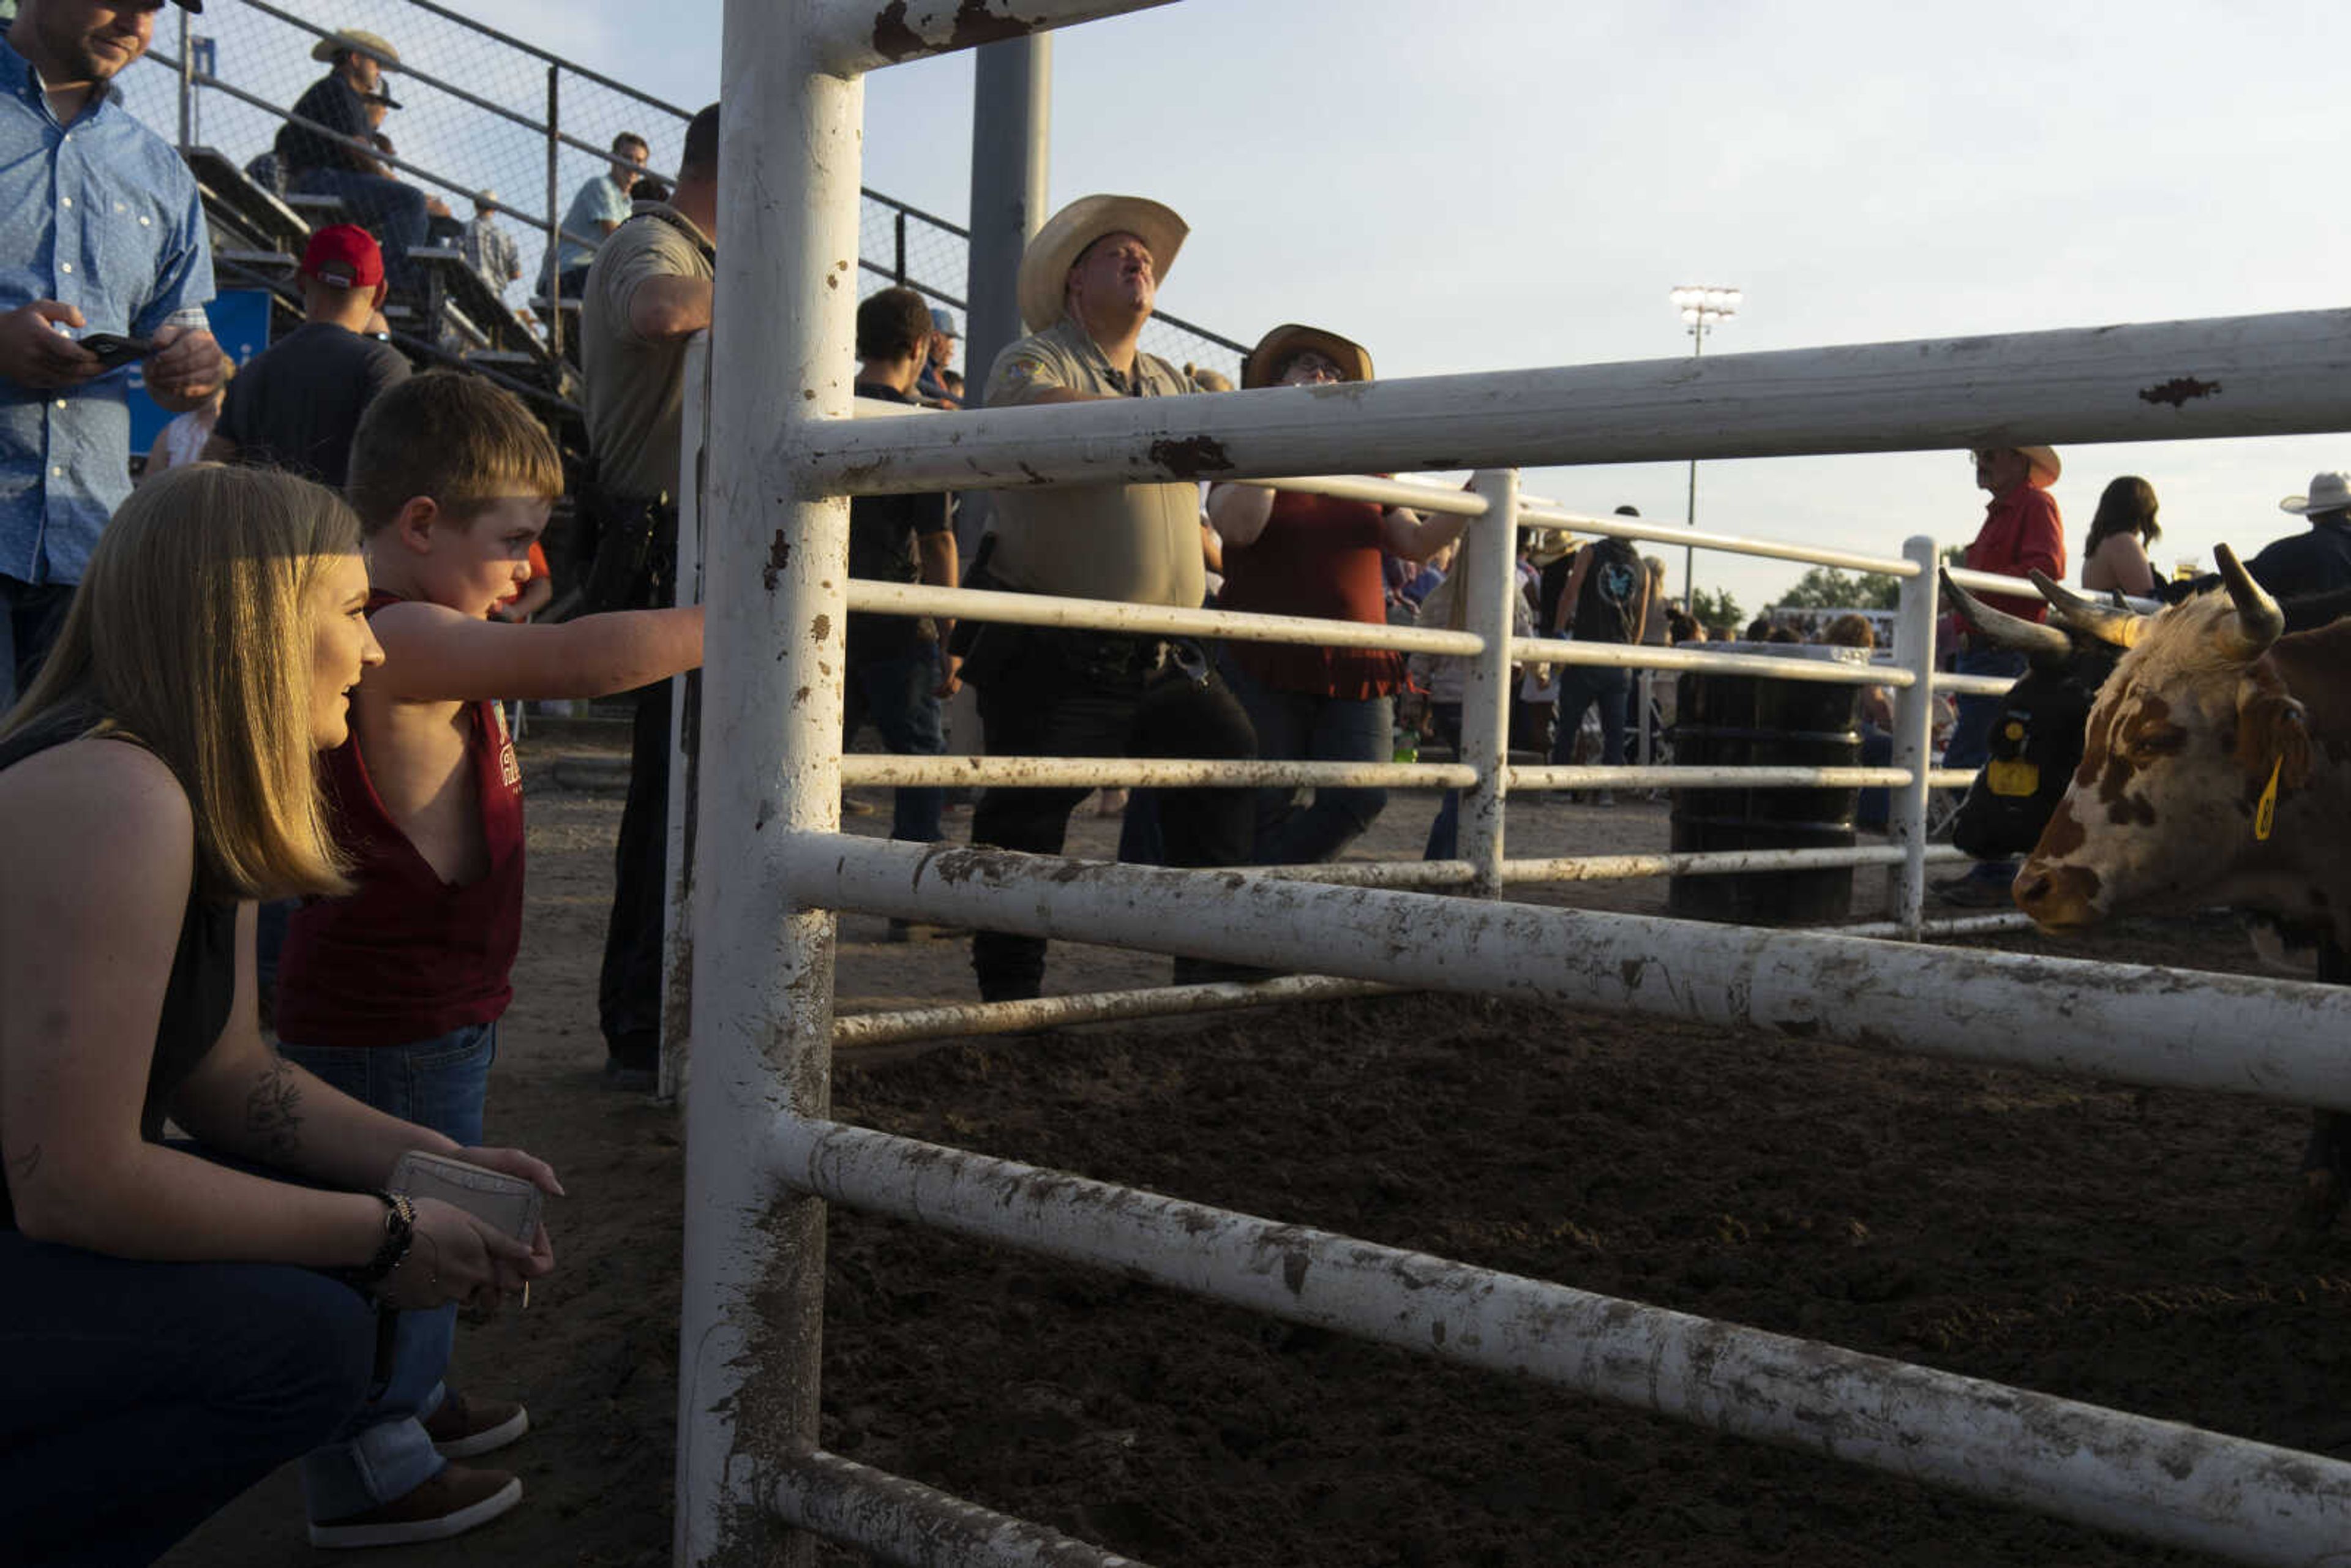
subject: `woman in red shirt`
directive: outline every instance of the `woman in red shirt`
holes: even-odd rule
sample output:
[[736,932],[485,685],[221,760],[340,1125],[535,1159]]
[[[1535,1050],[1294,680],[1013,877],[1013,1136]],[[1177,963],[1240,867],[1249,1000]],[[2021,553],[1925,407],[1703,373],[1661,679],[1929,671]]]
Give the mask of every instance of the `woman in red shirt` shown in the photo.
[[[1451,515],[1425,518],[1409,509],[1231,483],[1210,489],[1209,517],[1223,543],[1225,582],[1218,602],[1226,610],[1385,624],[1384,552],[1420,561],[1459,536],[1468,519]],[[1394,695],[1403,684],[1401,661],[1390,651],[1229,642],[1220,651],[1224,677],[1256,726],[1260,758],[1380,762],[1391,757]],[[1332,860],[1375,820],[1386,801],[1384,789],[1352,787],[1315,789],[1311,805],[1301,805],[1299,790],[1270,789],[1259,791],[1254,858],[1260,864],[1305,864]],[[1363,347],[1333,333],[1290,323],[1269,331],[1244,363],[1243,389],[1372,380],[1372,359]]]

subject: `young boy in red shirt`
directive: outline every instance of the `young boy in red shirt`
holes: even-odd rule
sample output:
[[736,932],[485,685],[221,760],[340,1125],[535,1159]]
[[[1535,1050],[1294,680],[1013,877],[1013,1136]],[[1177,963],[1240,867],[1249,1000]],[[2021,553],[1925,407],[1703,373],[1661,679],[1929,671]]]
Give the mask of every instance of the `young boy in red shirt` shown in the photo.
[[[480,1142],[486,1082],[519,939],[525,855],[519,769],[498,699],[589,697],[629,690],[699,665],[704,620],[699,607],[605,613],[553,625],[507,622],[496,612],[530,578],[529,554],[563,486],[557,449],[518,399],[478,378],[435,372],[390,389],[371,406],[354,438],[347,494],[363,523],[371,589],[366,612],[387,656],[352,695],[350,739],[325,760],[340,845],[353,861],[354,894],[308,904],[293,916],[283,955],[277,1023],[284,1055],[355,1096],[475,1145]],[[447,1463],[511,1443],[528,1428],[519,1404],[469,1400],[442,1386],[455,1322],[454,1309],[400,1315],[389,1384],[360,1437],[306,1457],[305,1485],[314,1545],[366,1546],[447,1537],[498,1516],[520,1500],[520,1480],[509,1473]]]

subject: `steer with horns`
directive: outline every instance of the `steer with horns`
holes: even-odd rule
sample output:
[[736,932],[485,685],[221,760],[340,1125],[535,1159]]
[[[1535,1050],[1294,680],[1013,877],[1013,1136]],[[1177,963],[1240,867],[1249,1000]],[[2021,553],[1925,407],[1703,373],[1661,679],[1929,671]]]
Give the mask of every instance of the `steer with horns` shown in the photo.
[[[2344,854],[2343,825],[2351,820],[2351,691],[2340,674],[2351,653],[2351,620],[2287,635],[2287,616],[2223,545],[2216,549],[2227,594],[2204,593],[2156,617],[2134,617],[2114,628],[2126,649],[2091,709],[2079,768],[2012,887],[2017,904],[2048,933],[2088,928],[2119,911],[2187,911],[2225,903],[2318,927],[2321,980],[2351,980],[2351,857]],[[2341,1208],[2351,1176],[2351,1122],[2321,1111],[2304,1163],[2305,1218],[2323,1225]]]
[[[2052,608],[2049,624],[2012,617],[1974,598],[1944,575],[1943,591],[1973,631],[1987,641],[2027,654],[2029,668],[2004,696],[1991,732],[1990,758],[1972,782],[1953,821],[1954,845],[1980,860],[2023,857],[2034,848],[2081,761],[2088,716],[2098,692],[2148,619],[2123,604],[2084,598],[2044,578],[2037,580]],[[2273,967],[2307,977],[2311,973],[2320,934],[2307,923],[2247,909],[2250,935],[2262,958]],[[2281,605],[2287,632],[2314,630],[2351,612],[2351,590],[2287,600]]]

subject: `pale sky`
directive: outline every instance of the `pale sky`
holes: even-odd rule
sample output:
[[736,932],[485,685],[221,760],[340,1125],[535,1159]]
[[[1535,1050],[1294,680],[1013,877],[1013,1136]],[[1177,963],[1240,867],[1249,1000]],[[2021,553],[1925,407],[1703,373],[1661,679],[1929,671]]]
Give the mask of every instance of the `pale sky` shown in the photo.
[[[1691,346],[1667,292],[1682,282],[1739,286],[1746,302],[1706,343],[1710,354],[2335,307],[2343,231],[2340,145],[2325,63],[2351,57],[2351,8],[2315,4],[2155,0],[1897,7],[1843,0],[1736,4],[1677,0],[1562,5],[1557,0],[1186,0],[1055,36],[1052,202],[1105,189],[1154,195],[1186,215],[1193,233],[1161,291],[1164,308],[1246,342],[1280,320],[1316,322],[1364,341],[1384,377],[1686,356]],[[1963,543],[1980,523],[1983,499],[1957,452],[1708,463],[1698,477],[1700,527],[1894,554],[1914,531]],[[2230,540],[2243,554],[2303,525],[2276,508],[2319,468],[2351,467],[2351,437],[2070,447],[2056,496],[2067,519],[2070,577],[2103,485],[2124,472],[2151,478],[2163,501],[2159,569]],[[716,94],[721,44],[717,1],[475,0],[468,14],[690,109]],[[868,78],[865,184],[960,222],[967,215],[972,59],[954,55]],[[1528,488],[1591,512],[1633,502],[1650,518],[1684,516],[1685,465],[1532,471]],[[1802,569],[1701,554],[1699,584],[1729,586],[1752,612]],[[410,94],[412,127],[390,126],[406,153],[430,128]],[[327,0],[296,0],[304,14],[337,19]]]

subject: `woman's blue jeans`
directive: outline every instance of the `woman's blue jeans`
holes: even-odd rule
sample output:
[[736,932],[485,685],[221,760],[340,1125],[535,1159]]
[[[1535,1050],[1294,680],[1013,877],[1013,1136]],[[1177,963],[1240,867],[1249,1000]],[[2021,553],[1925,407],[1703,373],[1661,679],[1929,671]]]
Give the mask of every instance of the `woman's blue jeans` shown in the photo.
[[[401,1312],[395,1328],[389,1380],[354,1434],[308,1452],[302,1466],[306,1499],[312,1521],[325,1522],[368,1511],[408,1494],[445,1467],[421,1422],[439,1407],[454,1340],[455,1305],[431,1311]],[[496,1054],[496,1022],[464,1027],[444,1036],[404,1046],[371,1048],[310,1047],[281,1041],[283,1055],[330,1085],[381,1111],[442,1133],[465,1146],[481,1144],[487,1076]]]
[[[1392,697],[1343,698],[1280,690],[1268,686],[1228,656],[1222,662],[1224,679],[1256,729],[1259,759],[1383,762],[1394,758]],[[1384,808],[1388,795],[1383,788],[1324,787],[1314,789],[1312,804],[1300,808],[1295,789],[1271,788],[1258,790],[1252,861],[1260,864],[1309,864],[1331,861],[1370,827]]]
[[0,1231],[0,1560],[90,1565],[146,1564],[265,1475],[344,1429],[368,1393],[376,1344],[375,1310],[355,1289],[308,1270],[281,1265],[133,1262]]

